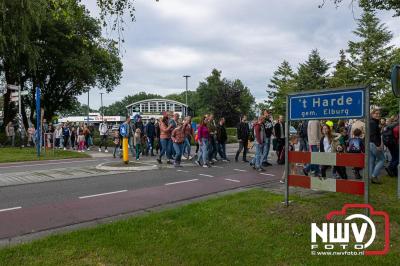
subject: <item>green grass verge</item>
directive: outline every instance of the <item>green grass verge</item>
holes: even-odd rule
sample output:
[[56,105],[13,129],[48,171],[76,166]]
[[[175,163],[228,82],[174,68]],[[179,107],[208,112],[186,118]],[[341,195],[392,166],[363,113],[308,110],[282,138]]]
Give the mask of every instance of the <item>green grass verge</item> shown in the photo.
[[46,152],[42,151],[39,159],[34,148],[0,148],[0,163],[18,162],[23,161],[27,161],[50,160],[58,159],[81,158],[89,158],[90,156],[84,153],[79,153],[74,151],[54,150],[50,150]]
[[310,255],[310,222],[324,222],[324,216],[329,212],[340,208],[345,203],[363,202],[361,198],[349,195],[329,193],[319,197],[292,197],[293,205],[286,209],[281,202],[284,197],[257,189],[230,195],[174,209],[146,215],[92,228],[49,237],[31,243],[0,250],[0,265],[353,265],[398,265],[400,255],[399,232],[400,217],[399,204],[395,196],[395,179],[385,178],[385,185],[372,186],[371,201],[376,209],[387,211],[391,217],[391,250],[389,255],[381,257],[347,256],[335,256],[319,257]]

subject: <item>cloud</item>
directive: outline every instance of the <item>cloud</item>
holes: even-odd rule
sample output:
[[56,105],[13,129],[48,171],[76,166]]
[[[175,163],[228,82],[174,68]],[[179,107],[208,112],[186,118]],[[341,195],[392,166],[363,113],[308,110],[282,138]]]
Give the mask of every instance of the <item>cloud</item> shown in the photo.
[[[279,64],[286,58],[295,69],[300,62],[305,61],[312,49],[318,48],[322,56],[330,62],[336,62],[340,49],[346,49],[348,40],[355,38],[352,32],[356,26],[355,17],[359,17],[361,11],[355,7],[354,12],[346,4],[337,9],[329,3],[322,10],[318,6],[323,0],[304,0],[300,1],[286,0],[217,0],[162,0],[158,2],[151,0],[135,0],[136,22],[127,24],[123,57],[124,71],[120,86],[104,98],[104,103],[107,105],[127,95],[143,91],[164,95],[174,92],[178,93],[184,91],[185,81],[182,76],[186,74],[192,75],[189,81],[189,89],[195,89],[211,72],[214,67],[221,70],[224,77],[231,79],[240,78],[260,102],[266,97],[265,90],[267,83]],[[400,45],[400,19],[391,17],[391,12],[380,12],[379,15],[394,34],[393,44]],[[99,13],[92,0],[82,0],[95,15]],[[99,107],[98,91],[93,89],[93,107]],[[85,103],[86,96],[79,98]]]

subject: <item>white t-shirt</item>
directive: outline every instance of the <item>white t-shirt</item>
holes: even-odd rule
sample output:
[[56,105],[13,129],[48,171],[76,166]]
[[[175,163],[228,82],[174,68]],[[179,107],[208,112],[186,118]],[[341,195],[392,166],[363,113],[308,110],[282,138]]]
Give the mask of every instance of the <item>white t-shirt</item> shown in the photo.
[[323,142],[324,148],[324,152],[332,152],[332,148],[330,143],[328,137],[324,137]]

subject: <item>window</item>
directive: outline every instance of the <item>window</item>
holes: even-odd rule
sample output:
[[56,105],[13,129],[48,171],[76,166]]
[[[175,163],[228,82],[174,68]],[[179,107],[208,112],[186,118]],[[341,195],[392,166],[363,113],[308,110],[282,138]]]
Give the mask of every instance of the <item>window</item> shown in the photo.
[[141,112],[147,113],[148,111],[149,113],[148,107],[148,103],[142,103],[141,106]]
[[182,112],[182,105],[175,105],[175,112]]
[[156,113],[157,111],[157,103],[155,102],[150,102],[150,113]]
[[132,108],[132,112],[140,112],[140,106],[138,105],[134,105]]

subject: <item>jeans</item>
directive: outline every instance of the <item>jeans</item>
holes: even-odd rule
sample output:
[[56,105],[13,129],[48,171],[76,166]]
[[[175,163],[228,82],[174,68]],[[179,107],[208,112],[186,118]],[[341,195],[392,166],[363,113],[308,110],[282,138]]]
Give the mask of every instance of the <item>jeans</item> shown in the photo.
[[[316,174],[320,174],[318,173],[320,172],[319,165],[312,164],[308,164],[305,168],[306,171],[309,172],[307,171],[312,171],[316,173]],[[310,151],[313,152],[318,152],[319,150],[318,146],[316,145],[310,145]]]
[[63,139],[63,144],[64,148],[68,148],[69,136],[64,136]]
[[183,153],[184,155],[186,151],[188,155],[188,157],[189,157],[191,153],[191,150],[190,137],[186,137],[184,143]]
[[133,137],[129,137],[128,140],[128,144],[130,148],[132,156],[132,157],[136,157],[136,153],[135,148],[137,147],[134,147],[133,142]]
[[169,145],[170,145],[171,139],[160,139],[160,147],[161,145],[160,158],[159,156],[160,160],[165,153],[166,155],[166,156],[169,160],[170,156]]
[[199,163],[201,158],[203,160],[203,164],[205,164],[209,161],[207,160],[208,156],[208,139],[202,138],[204,139],[201,139],[200,149],[200,153],[198,155],[198,161]]
[[180,164],[183,150],[184,146],[184,143],[173,143],[173,147],[175,151],[175,164]]
[[263,152],[262,157],[263,155],[262,160],[263,164],[264,163],[268,162],[268,157],[270,149],[271,142],[271,138],[266,138],[265,140]]
[[370,177],[378,177],[382,168],[383,168],[385,160],[383,151],[382,150],[378,150],[375,144],[374,143],[370,143],[370,147],[369,164],[369,171]]
[[254,166],[255,164],[256,169],[262,168],[261,167],[262,159],[264,144],[254,144],[256,150],[255,159]]
[[141,144],[136,144],[136,148],[135,146],[136,150],[136,160],[138,160],[140,156],[141,150]]
[[303,151],[307,152],[308,150],[308,140],[303,138],[299,138],[299,150],[300,152]]
[[239,147],[235,157],[235,161],[236,159],[237,161],[240,154],[242,151],[243,149],[243,161],[247,160],[246,159],[248,148],[248,143],[247,139],[239,142]]
[[100,138],[100,143],[99,148],[100,150],[103,145],[105,146],[105,150],[107,150],[107,142],[108,136],[106,135],[101,135]]
[[210,135],[209,149],[208,154],[209,160],[212,160],[214,157],[216,160],[217,152],[217,145],[216,136],[214,135]]
[[388,167],[396,176],[397,174],[397,168],[399,161],[399,148],[397,144],[387,148],[389,149],[391,155],[391,159],[390,163]]
[[227,160],[226,151],[226,144],[224,143],[220,143],[220,141],[217,145],[218,149],[218,153],[222,159]]

